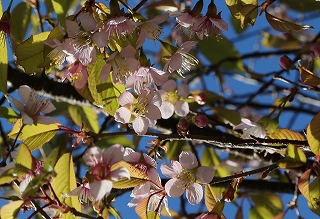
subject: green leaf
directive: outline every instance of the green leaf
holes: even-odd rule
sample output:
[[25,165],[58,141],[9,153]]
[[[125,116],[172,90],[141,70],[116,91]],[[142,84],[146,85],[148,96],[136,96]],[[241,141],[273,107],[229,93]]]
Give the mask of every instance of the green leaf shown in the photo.
[[83,123],[85,130],[88,130],[98,133],[99,131],[98,117],[94,109],[90,107],[84,106],[80,107],[82,106],[69,105],[68,108],[69,113],[74,123],[81,127]]
[[[8,63],[8,52],[6,42],[6,36],[4,32],[2,31],[0,31],[0,92],[7,93],[7,81]],[[0,1],[0,12],[2,15],[2,4]]]
[[215,169],[215,176],[222,177],[228,176],[231,174],[229,170],[225,166],[221,166],[220,167],[221,163],[219,156],[216,153],[214,149],[212,148],[205,147],[205,148],[202,154],[201,163],[202,166],[208,166]]
[[286,153],[286,157],[283,159],[279,160],[278,165],[281,168],[287,169],[288,168],[293,168],[301,166],[305,164],[307,159],[304,153],[301,149],[296,146],[292,144],[290,144],[287,146]]
[[[32,151],[40,147],[44,144],[51,140],[59,129],[57,124],[52,124],[48,125],[42,124],[33,125],[25,125],[21,133],[18,138],[18,140],[23,140],[31,152]],[[8,135],[8,137],[13,139],[16,138],[22,124],[22,120],[20,118],[15,124],[12,130]]]
[[272,35],[266,32],[262,32],[263,37],[264,36],[262,40],[262,45],[267,48],[271,48],[270,47],[279,49],[288,50],[296,49],[300,49],[300,43],[295,39],[294,38],[290,39],[284,39],[281,34],[281,36],[277,35]]
[[52,150],[50,154],[49,154],[45,160],[44,165],[44,170],[47,172],[52,172],[54,170],[54,166],[55,166],[60,156],[61,156],[60,147],[55,147],[53,151]]
[[309,208],[315,213],[320,216],[320,179],[318,176],[310,185],[310,202],[308,204]]
[[25,189],[21,195],[22,198],[33,197],[37,195],[37,192],[41,186],[42,186],[48,181],[48,177],[50,177],[50,174],[48,174],[44,173],[44,174],[39,175],[35,177],[30,181]]
[[113,188],[120,189],[125,189],[134,187],[140,185],[145,184],[149,179],[148,175],[144,172],[130,164],[124,161],[120,161],[112,166],[111,169],[111,170],[115,170],[121,167],[123,167],[127,168],[130,174],[130,179],[124,178],[117,181],[113,181]]
[[21,43],[16,47],[15,54],[17,58],[17,63],[22,66],[27,74],[33,74],[35,70],[39,65],[43,65],[45,60],[43,55],[44,49],[44,45],[43,41],[46,40],[50,32],[42,32],[42,33],[34,35],[33,35],[26,40]]
[[265,15],[268,22],[275,30],[282,32],[290,32],[295,31],[293,32],[301,31],[307,29],[314,29],[314,27],[307,25],[300,25],[287,21],[283,20],[272,15],[265,11]]
[[80,89],[79,89],[75,87],[74,88],[81,96],[87,100],[92,103],[94,102],[94,98],[92,96],[90,92],[90,90],[87,83],[86,85],[85,83],[84,87],[83,87]]
[[320,6],[320,2],[316,0],[302,0],[304,1],[298,0],[279,0],[279,2],[284,3],[290,8],[300,12],[306,12],[315,11],[319,10]]
[[15,163],[23,166],[30,170],[34,169],[33,168],[33,161],[32,156],[30,151],[25,144],[21,144],[18,150],[17,156],[15,160]]
[[9,122],[13,122],[17,120],[17,118],[21,117],[13,110],[13,109],[5,107],[0,106],[0,117],[2,118],[6,118]]
[[19,201],[15,201],[8,204],[4,205],[1,209],[0,217],[4,219],[14,219],[16,218],[18,214],[20,209],[24,202],[23,200],[17,200]]
[[315,75],[311,71],[307,69],[302,66],[301,65],[299,61],[298,63],[298,67],[301,77],[301,79],[302,83],[310,86],[315,87],[320,85],[320,78]]
[[241,116],[239,112],[240,111],[235,110],[231,110],[224,107],[216,107],[212,109],[214,113],[233,124],[233,125],[237,125],[241,123]]
[[211,186],[210,185],[206,185],[205,188],[205,204],[208,211],[211,211],[213,209],[217,202],[216,196]]
[[20,3],[16,5],[12,11],[12,15],[11,32],[13,37],[12,38],[14,45],[15,49],[16,45],[23,41],[27,32],[28,28],[30,24],[32,8],[30,4],[28,4],[25,2],[20,2]]
[[266,192],[261,194],[251,196],[252,201],[255,203],[255,207],[252,209],[250,209],[250,218],[261,218],[265,219],[272,218],[278,214],[283,211],[283,205],[280,197],[275,194]]
[[311,121],[307,128],[307,137],[308,143],[312,152],[316,155],[320,154],[320,113],[317,113]]
[[[200,51],[211,63],[211,64],[216,65],[219,63],[221,67],[226,69],[239,71],[244,72],[245,70],[242,62],[241,59],[233,60],[229,59],[232,58],[240,58],[240,56],[238,52],[231,42],[226,39],[227,38],[222,38],[218,40],[217,41],[216,36],[212,36],[207,39],[201,41],[197,44]],[[219,62],[223,61],[223,60],[226,60],[222,63]],[[224,49],[227,48],[229,49]]]
[[134,148],[135,146],[135,144],[125,136],[114,136],[111,138],[103,138],[96,142],[94,143],[102,149],[105,148],[109,147],[110,145],[119,144],[123,145],[125,147],[129,147]]
[[58,19],[62,27],[66,30],[66,15],[69,7],[67,6],[71,3],[70,2],[69,0],[51,0],[54,10],[56,13],[58,17]]
[[14,180],[30,172],[30,169],[27,168],[21,165],[17,164],[16,164],[14,168],[7,170],[1,174],[0,181],[0,185],[7,183],[11,183]]
[[[54,169],[57,174],[56,176],[52,178],[52,182],[51,184],[54,191],[57,195],[60,201],[63,201],[63,196],[61,195],[69,192],[76,188],[76,180],[75,176],[74,165],[71,154],[69,153],[64,153],[66,154],[62,155],[56,164]],[[70,197],[65,199],[65,203],[69,206],[75,208],[76,210],[81,212],[81,206],[77,196],[72,196]],[[71,219],[75,217],[70,212],[66,214],[63,214],[63,218],[66,219]]]
[[249,25],[253,26],[256,20],[256,18],[258,14],[258,6],[256,5],[251,4],[247,4],[242,7],[240,11],[240,16],[241,28],[243,28],[247,25]]

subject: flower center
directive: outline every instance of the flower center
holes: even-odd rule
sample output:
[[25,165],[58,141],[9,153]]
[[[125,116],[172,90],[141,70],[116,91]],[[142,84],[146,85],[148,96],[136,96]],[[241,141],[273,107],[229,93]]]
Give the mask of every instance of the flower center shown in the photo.
[[182,182],[183,180],[183,185],[186,189],[187,188],[194,183],[196,179],[194,174],[190,171],[186,169],[183,169],[181,173],[178,175],[177,179],[181,180]]
[[164,97],[164,102],[168,102],[174,105],[175,105],[175,104],[179,99],[179,97],[175,91],[171,91],[173,92],[167,92],[165,98]]
[[91,173],[97,180],[101,180],[106,179],[108,175],[110,172],[110,166],[105,164],[106,163],[98,163],[98,164],[93,167],[92,166]]
[[137,103],[134,103],[132,107],[132,115],[135,117],[145,117],[145,115],[147,112],[146,107],[148,104],[147,99],[145,98],[140,98],[139,100],[139,97]]
[[162,28],[159,26],[151,22],[145,22],[142,26],[142,28],[147,36],[150,40],[155,41],[162,32]]
[[181,54],[182,60],[181,69],[180,67],[177,71],[183,78],[183,74],[186,72],[191,71],[191,69],[199,63],[198,59],[193,56],[190,54],[182,51],[178,51],[179,54]]
[[115,79],[121,83],[123,83],[123,81],[127,76],[131,75],[132,71],[129,69],[127,64],[122,58],[117,55],[112,61],[113,72]]

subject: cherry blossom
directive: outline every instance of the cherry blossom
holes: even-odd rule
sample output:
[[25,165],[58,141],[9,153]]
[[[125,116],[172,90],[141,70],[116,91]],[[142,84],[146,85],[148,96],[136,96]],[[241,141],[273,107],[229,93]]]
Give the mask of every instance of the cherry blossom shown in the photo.
[[142,46],[146,38],[150,39],[151,41],[155,41],[159,36],[162,32],[162,28],[156,24],[158,24],[163,23],[169,16],[169,14],[168,13],[164,13],[166,14],[159,15],[149,20],[147,20],[140,26],[141,28],[139,36],[137,42],[136,48],[138,48]]
[[104,37],[109,40],[113,38],[121,39],[127,35],[132,33],[137,25],[139,25],[140,24],[136,23],[130,19],[122,15],[116,15],[118,16],[114,16],[104,22],[103,26],[100,31],[104,33]]
[[152,88],[152,86],[156,89],[157,89],[156,85],[160,86],[161,85],[168,80],[169,73],[159,70],[153,67],[139,67],[137,71],[135,71],[132,75],[128,77],[126,84],[126,89],[134,89],[139,95],[144,89],[148,88]]
[[40,97],[38,99],[38,95],[37,92],[26,85],[23,85],[19,87],[18,92],[22,101],[22,102],[19,101],[13,97],[12,96],[14,107],[20,111],[22,118],[24,124],[31,125],[34,123],[51,124],[59,122],[56,119],[47,117],[40,114],[43,113],[49,113],[56,109],[50,100]]
[[116,163],[122,160],[124,154],[124,150],[123,146],[119,144],[116,144],[111,146],[102,152],[100,148],[96,146],[88,148],[83,157],[85,162],[89,167],[88,172],[94,180],[89,183],[90,193],[92,197],[95,201],[99,201],[105,196],[109,195],[113,185],[112,181],[117,181],[121,178],[126,178],[130,179],[130,173],[124,166],[114,170],[111,170],[111,166]]
[[95,200],[91,194],[90,189],[90,184],[88,183],[83,183],[85,184],[81,184],[81,185],[70,192],[66,194],[65,193],[65,197],[75,196],[79,196],[79,201],[80,199],[81,203],[87,203],[89,201],[93,201]]
[[[166,119],[170,118],[173,114],[174,112],[178,115],[184,117],[182,116],[186,116],[189,112],[189,106],[187,102],[183,100],[180,100],[180,97],[184,98],[188,97],[189,93],[189,89],[188,85],[184,84],[181,84],[177,86],[175,81],[173,80],[168,80],[167,82],[162,85],[162,89],[158,91],[161,95],[162,100],[162,104],[160,108],[162,119]],[[176,90],[177,87],[177,92]]]
[[251,138],[250,135],[260,138],[265,138],[266,134],[264,128],[262,127],[257,123],[245,118],[243,118],[242,117],[241,122],[243,122],[233,128],[235,130],[239,129],[243,129],[244,131],[242,135],[242,138],[249,139],[247,138]]
[[21,194],[24,192],[28,185],[34,177],[39,175],[43,173],[44,173],[44,162],[40,160],[35,160],[34,158],[33,163],[33,169],[32,173],[29,173],[23,176],[22,180],[19,185],[19,189]]
[[72,64],[68,71],[65,75],[63,79],[62,78],[63,82],[66,78],[78,89],[80,89],[84,87],[88,80],[88,75],[86,67],[79,62],[77,60],[76,62]]
[[136,100],[133,95],[129,92],[124,92],[119,96],[118,101],[121,106],[115,113],[114,117],[116,121],[124,124],[132,122],[133,128],[137,134],[144,135],[147,131],[148,127],[156,124],[157,119],[161,119],[161,113],[159,108],[161,104],[161,100],[160,95],[158,92],[151,90],[146,90],[140,94]]
[[127,79],[127,77],[131,75],[135,70],[137,70],[139,65],[140,65],[139,61],[134,58],[134,56],[136,51],[135,49],[132,45],[128,45],[128,46],[122,49],[121,52],[116,52],[112,53],[106,61],[106,63],[103,67],[100,74],[100,80],[103,82],[107,80],[110,74],[112,68],[112,72],[113,82],[116,83],[124,83]]
[[179,75],[183,77],[184,73],[191,70],[191,69],[199,63],[198,59],[188,53],[192,48],[193,46],[197,44],[197,41],[187,41],[182,44],[176,51],[166,63],[164,67],[164,71],[171,73],[175,71],[177,71]]
[[[186,196],[189,203],[193,205],[198,204],[201,200],[203,196],[203,190],[201,184],[206,184],[210,183],[213,178],[213,169],[209,167],[199,166],[198,162],[195,155],[191,152],[186,151],[182,151],[179,156],[179,161],[171,161],[171,165],[163,163],[160,168],[164,175],[171,178],[165,185],[165,190],[170,197],[177,197],[181,196],[186,189]],[[198,179],[199,183],[196,182]]]
[[45,44],[49,46],[54,49],[48,54],[48,56],[54,65],[60,65],[65,61],[67,61],[69,63],[73,63],[76,61],[75,54],[76,52],[73,46],[71,45],[72,39],[68,38],[64,41],[62,42],[61,43],[59,39],[55,38],[51,40],[45,40],[44,43]]
[[204,35],[205,36],[208,37],[212,35],[213,34],[219,35],[221,30],[227,31],[228,30],[228,26],[226,22],[220,18],[220,14],[216,17],[212,17],[206,16],[198,18],[196,20],[193,26],[193,31],[195,32],[199,39],[203,40]]

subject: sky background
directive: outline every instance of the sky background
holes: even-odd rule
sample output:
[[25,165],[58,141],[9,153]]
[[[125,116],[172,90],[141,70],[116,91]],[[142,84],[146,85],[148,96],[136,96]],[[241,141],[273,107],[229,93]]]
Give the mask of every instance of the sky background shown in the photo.
[[[261,30],[270,31],[274,33],[266,21],[264,16],[260,16],[253,27],[247,27],[243,34],[245,39],[240,40],[230,22],[230,13],[223,0],[216,0],[215,2],[219,11],[222,11],[222,18],[229,24],[229,28],[228,32],[223,32],[223,36],[232,41],[233,41],[240,54],[245,54],[250,53],[254,50],[259,51],[270,51],[262,47],[258,48],[257,46],[262,38],[260,32]],[[247,60],[246,64],[252,63],[251,64],[255,71],[263,73],[280,70],[278,63],[278,57],[274,57],[267,60],[265,58],[263,62],[258,60]],[[116,199],[114,206],[121,214],[124,219],[130,218],[138,218],[133,208],[127,208],[126,203],[130,201],[129,192],[124,195]],[[232,89],[232,91],[238,94],[245,94],[250,91],[257,90],[257,86],[248,84],[240,83],[233,78],[227,77],[227,83]],[[307,203],[304,197],[300,196],[298,199],[299,209],[301,211],[303,218],[319,218],[309,210]],[[302,131],[300,130],[306,127],[312,118],[310,115],[302,115],[297,118],[293,125],[292,129]],[[212,76],[205,76],[206,87],[213,92],[219,92],[217,83]],[[236,213],[237,208],[231,203],[227,203],[225,206],[224,213],[227,218],[234,218]],[[179,199],[175,197],[175,199],[168,197],[170,208],[176,211],[180,209]],[[288,114],[280,117],[279,123],[281,127],[286,127],[292,118],[292,115]],[[279,194],[282,199],[284,208],[285,209],[288,202],[292,200],[294,194],[287,195]],[[187,211],[191,213],[195,210],[201,209],[204,211],[206,210],[204,205],[199,205],[193,206],[187,203]],[[320,24],[315,20],[311,20],[306,23],[315,27],[314,35],[320,30]],[[243,207],[244,218],[248,218],[248,213],[250,206],[249,202],[246,200]],[[294,210],[290,210],[286,215],[285,219],[297,218],[295,211]],[[144,138],[140,142],[139,149],[144,150],[147,143],[150,139]],[[146,46],[147,49],[157,49],[160,45],[149,42]],[[299,73],[293,71],[286,75],[289,78],[296,78]],[[9,2],[8,0],[2,0],[3,9],[6,9]],[[195,83],[190,86],[194,89],[198,89],[200,85]],[[204,9],[209,4],[209,0],[204,0]],[[26,218],[28,214],[19,214],[19,218]],[[11,130],[11,125],[7,123],[5,130]],[[169,33],[170,29],[165,29],[164,37]],[[14,0],[13,7],[21,1]],[[128,4],[132,6],[138,3],[136,0],[133,5],[130,0]],[[8,202],[0,201],[0,206]],[[252,33],[256,33],[249,37]],[[265,101],[268,101],[267,96]],[[258,100],[263,101],[263,98]]]

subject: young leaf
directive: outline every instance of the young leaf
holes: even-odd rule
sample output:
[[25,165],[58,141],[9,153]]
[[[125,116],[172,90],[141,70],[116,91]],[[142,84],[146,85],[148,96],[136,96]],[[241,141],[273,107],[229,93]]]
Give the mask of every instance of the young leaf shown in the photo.
[[[57,174],[56,176],[52,178],[52,182],[51,184],[53,189],[55,193],[58,197],[61,202],[63,198],[62,195],[69,192],[76,188],[76,181],[75,176],[74,165],[71,154],[69,153],[64,153],[66,154],[62,155],[56,164],[54,169]],[[77,196],[72,196],[70,197],[65,199],[65,203],[69,206],[74,208],[78,211],[81,211],[81,206]],[[71,219],[75,217],[70,213],[66,213],[68,214],[63,214],[63,218],[65,218]]]
[[9,122],[13,122],[17,120],[17,118],[21,117],[13,110],[13,109],[5,107],[0,106],[0,117],[2,118],[6,118]]
[[268,218],[272,218],[278,214],[283,211],[283,205],[280,197],[275,194],[266,192],[256,195],[252,195],[251,197],[252,201],[256,204],[253,210],[250,210],[250,218],[263,218],[267,219]]
[[19,164],[29,169],[30,170],[32,170],[33,162],[32,156],[30,151],[25,144],[21,144],[18,151],[17,156],[14,163]]
[[255,22],[256,18],[258,14],[258,7],[257,5],[247,4],[242,7],[240,11],[240,16],[241,28],[243,28],[247,25],[249,25],[253,26]]
[[298,182],[298,187],[303,196],[308,200],[309,203],[311,201],[310,196],[310,184],[309,180],[310,180],[311,169],[309,169],[305,171],[301,176]]
[[30,172],[30,169],[27,168],[21,165],[17,164],[16,164],[14,168],[7,170],[1,174],[0,181],[0,185],[7,183],[11,183],[14,180]]
[[98,117],[96,113],[93,108],[89,107],[83,106],[82,107],[73,105],[69,105],[68,108],[69,113],[74,123],[81,127],[83,123],[85,129],[88,130],[98,133],[99,131]]
[[206,209],[207,207],[208,211],[211,211],[213,209],[217,202],[216,196],[211,186],[210,185],[206,185],[205,188],[205,201]]
[[285,168],[283,169],[290,168],[294,168],[302,165],[306,163],[306,157],[303,151],[299,148],[292,144],[289,144],[286,151],[286,157],[283,159],[279,160],[278,165],[281,168]]
[[318,155],[320,152],[320,113],[317,113],[311,121],[307,128],[307,139],[312,152],[316,155]]
[[229,170],[224,166],[220,166],[221,164],[220,158],[219,157],[216,153],[214,149],[212,148],[205,147],[205,148],[202,154],[201,163],[202,166],[208,166],[213,168],[214,167],[220,167],[215,169],[215,176],[222,177],[228,176],[231,174]]
[[32,8],[30,4],[26,4],[25,2],[20,2],[20,3],[16,5],[12,11],[11,17],[15,19],[12,19],[11,28],[12,38],[14,49],[18,43],[22,42],[25,38],[26,33],[30,24],[31,16],[32,12]]
[[314,29],[314,27],[307,25],[300,25],[290,22],[283,20],[272,15],[265,11],[265,15],[268,22],[275,30],[282,32],[290,32],[294,31],[295,32],[307,29]]
[[308,204],[309,208],[315,213],[320,216],[320,179],[318,176],[310,185],[310,202]]
[[54,10],[56,13],[58,17],[60,23],[63,28],[66,29],[66,16],[68,9],[68,4],[70,4],[69,0],[51,0]]
[[304,141],[306,140],[305,136],[298,132],[293,131],[288,129],[280,128],[282,129],[278,129],[273,133],[267,136],[272,139],[280,139],[295,140]]
[[17,216],[20,209],[20,208],[24,202],[23,200],[17,200],[19,201],[15,201],[3,206],[1,209],[0,217],[4,219],[15,219]]
[[302,67],[300,63],[298,63],[298,68],[301,76],[302,82],[302,83],[310,86],[315,87],[320,85],[320,78],[315,75],[309,70],[303,67]]
[[42,33],[34,35],[33,35],[26,40],[21,43],[16,47],[15,54],[17,57],[17,63],[22,66],[27,74],[33,74],[35,70],[39,65],[44,64],[44,58],[43,53],[44,49],[44,45],[43,41],[46,40],[50,32],[42,32]]
[[[6,42],[5,43],[6,37],[4,31],[1,31],[0,34],[0,73],[0,92],[7,93],[7,81],[8,63],[8,52]],[[2,15],[2,3],[0,3],[0,12]]]

